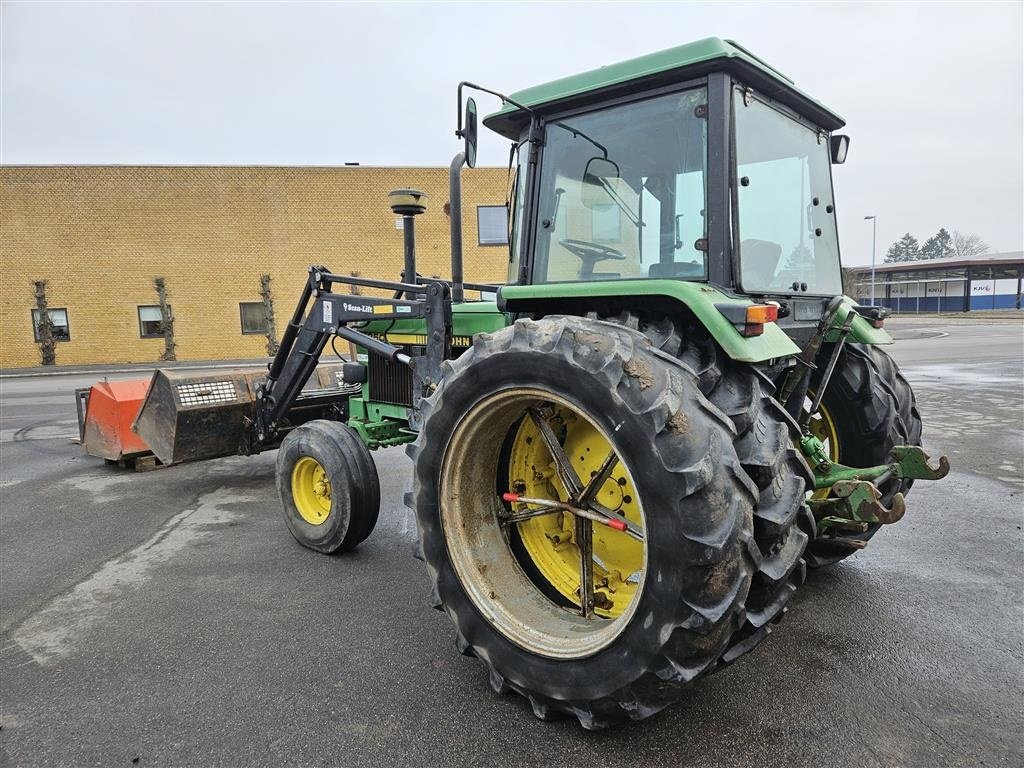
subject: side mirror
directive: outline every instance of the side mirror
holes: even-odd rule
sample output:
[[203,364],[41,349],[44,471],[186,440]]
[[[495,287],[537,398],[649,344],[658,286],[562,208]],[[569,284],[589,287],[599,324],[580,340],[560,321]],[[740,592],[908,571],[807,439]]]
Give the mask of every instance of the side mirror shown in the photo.
[[475,167],[477,152],[477,108],[474,99],[468,98],[466,103],[464,127],[462,133],[464,140],[465,163],[470,169]]
[[845,162],[848,152],[850,141],[849,136],[837,134],[830,137],[830,145],[832,164],[841,164]]
[[603,157],[593,157],[587,162],[582,181],[582,189],[581,193],[583,205],[589,208],[605,205],[613,201],[609,190],[613,187],[613,182],[618,180],[620,176],[619,168],[616,163]]

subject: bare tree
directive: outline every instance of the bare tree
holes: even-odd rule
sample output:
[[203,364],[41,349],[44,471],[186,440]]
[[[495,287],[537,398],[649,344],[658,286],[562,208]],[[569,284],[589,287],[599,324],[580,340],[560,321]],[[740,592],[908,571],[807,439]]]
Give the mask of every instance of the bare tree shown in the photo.
[[269,274],[263,274],[260,278],[260,293],[263,305],[265,325],[265,334],[267,341],[266,345],[267,355],[272,357],[276,354],[279,348],[279,343],[276,337],[276,326],[273,299],[270,285],[271,279]]
[[42,365],[55,365],[55,327],[50,317],[46,292],[47,280],[35,280],[36,313],[39,319],[37,323],[37,332],[42,358]]
[[959,258],[969,258],[975,256],[982,255],[991,252],[989,247],[977,234],[967,234],[954,230],[952,237],[952,245],[955,256]]

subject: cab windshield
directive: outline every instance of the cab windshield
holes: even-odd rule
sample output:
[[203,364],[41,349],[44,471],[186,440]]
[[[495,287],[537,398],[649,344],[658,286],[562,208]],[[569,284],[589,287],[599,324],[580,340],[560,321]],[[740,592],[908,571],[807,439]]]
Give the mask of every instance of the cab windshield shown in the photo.
[[706,89],[697,89],[636,102],[547,123],[541,166],[533,283],[641,278],[674,278],[700,280],[707,278],[705,216],[707,150]]
[[841,274],[831,175],[828,137],[755,99],[746,99],[738,88],[734,95],[736,145],[740,280],[743,292],[752,293],[804,293],[834,295],[842,293]]

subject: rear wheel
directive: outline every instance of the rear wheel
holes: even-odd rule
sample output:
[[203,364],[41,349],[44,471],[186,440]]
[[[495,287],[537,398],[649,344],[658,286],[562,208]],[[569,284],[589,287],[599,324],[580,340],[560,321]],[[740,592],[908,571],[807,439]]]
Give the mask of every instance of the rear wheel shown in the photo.
[[[813,415],[809,426],[812,433],[823,441],[832,461],[855,467],[871,467],[889,462],[891,448],[901,445],[920,445],[922,424],[912,389],[892,359],[877,346],[849,343],[844,346],[824,394],[819,412]],[[830,542],[828,538],[818,537],[808,545],[807,562],[812,567],[824,566],[846,558],[858,550]],[[888,506],[897,492],[908,493],[913,481],[894,478],[881,484],[882,502]],[[868,541],[881,526],[875,523],[862,533],[844,534],[846,538]],[[825,345],[820,353],[818,370],[823,372],[832,353],[832,345]],[[811,392],[820,384],[818,375],[811,380]]]
[[[436,393],[422,404],[423,426],[409,453],[416,461],[414,498],[423,550],[436,601],[456,624],[458,648],[488,664],[493,688],[525,695],[539,718],[572,714],[588,729],[651,715],[681,696],[681,687],[755,644],[739,644],[746,617],[745,603],[759,556],[753,541],[753,508],[759,490],[742,469],[734,447],[737,432],[729,419],[703,397],[692,370],[654,348],[643,334],[614,325],[575,317],[525,321],[491,335],[477,335],[472,348],[449,366]],[[563,508],[591,484],[595,503],[575,509],[597,510],[619,522],[613,527]],[[503,493],[542,501],[502,501]]]
[[372,457],[354,430],[338,422],[318,420],[309,422],[290,431],[283,440],[278,453],[276,468],[276,483],[286,524],[295,539],[304,546],[325,553],[343,552],[352,549],[369,535],[375,525],[379,510],[379,483]]

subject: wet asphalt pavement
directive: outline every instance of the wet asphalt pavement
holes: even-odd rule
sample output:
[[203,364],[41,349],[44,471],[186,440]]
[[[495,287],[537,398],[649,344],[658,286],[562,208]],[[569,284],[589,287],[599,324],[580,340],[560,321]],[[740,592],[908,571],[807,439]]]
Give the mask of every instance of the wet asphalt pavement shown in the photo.
[[892,350],[918,394],[927,451],[949,455],[954,469],[944,482],[914,486],[905,520],[879,533],[868,548],[836,567],[813,573],[770,638],[736,664],[694,685],[685,701],[650,720],[610,731],[587,733],[573,721],[541,723],[520,698],[493,694],[482,664],[457,654],[448,617],[429,608],[423,566],[412,557],[416,529],[401,500],[412,469],[401,448],[375,453],[384,501],[378,529],[355,553],[332,559],[297,546],[280,520],[272,472],[275,453],[179,466],[138,474],[107,467],[67,440],[75,431],[72,389],[95,381],[96,375],[0,379],[0,765],[368,765],[807,766],[1020,766],[1024,760],[1024,564],[1022,527],[1024,490],[1024,323],[901,319],[890,323],[900,341]]

